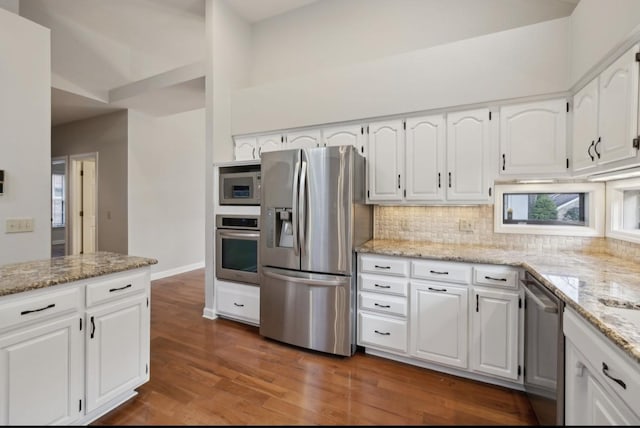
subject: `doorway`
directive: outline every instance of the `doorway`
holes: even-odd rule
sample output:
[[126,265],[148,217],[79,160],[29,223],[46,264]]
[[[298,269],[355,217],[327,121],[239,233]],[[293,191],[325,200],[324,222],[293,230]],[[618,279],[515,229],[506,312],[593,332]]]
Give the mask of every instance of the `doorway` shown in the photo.
[[68,168],[68,158],[66,156],[52,158],[51,165],[51,257],[63,256],[67,254],[67,244],[68,240],[67,233],[67,198],[68,190],[67,186]]
[[68,254],[72,255],[92,253],[97,250],[98,230],[96,219],[97,211],[97,157],[97,153],[70,156],[70,184],[69,182],[71,213],[69,219],[69,245]]

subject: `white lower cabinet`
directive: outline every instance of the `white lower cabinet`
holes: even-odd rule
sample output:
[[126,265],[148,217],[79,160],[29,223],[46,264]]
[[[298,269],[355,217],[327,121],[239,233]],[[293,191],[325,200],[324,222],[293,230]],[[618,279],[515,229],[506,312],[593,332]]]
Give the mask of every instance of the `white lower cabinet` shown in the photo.
[[82,333],[79,328],[79,313],[75,313],[50,320],[0,336],[0,414],[0,425],[48,425],[52,424],[67,425],[79,418],[81,414],[80,403],[84,395],[82,358],[83,352]]
[[88,413],[108,403],[122,394],[139,386],[148,380],[149,348],[149,314],[146,295],[139,295],[103,305],[87,311],[86,348],[86,366],[87,382],[86,403]]
[[224,281],[216,281],[215,289],[217,314],[224,317],[233,319],[238,321],[255,325],[259,325],[260,319],[260,288],[257,286],[252,286],[243,284]]
[[471,369],[476,372],[498,376],[517,381],[520,375],[518,346],[519,310],[521,303],[521,295],[517,292],[485,289],[480,287],[474,287],[472,294],[471,329]]
[[416,365],[501,385],[522,389],[523,334],[524,320],[519,279],[522,270],[515,267],[369,254],[358,254],[358,345],[365,347],[368,352]]
[[440,283],[431,283],[420,281],[411,281],[411,319],[412,345],[410,354],[414,357],[437,363],[463,368],[467,368],[467,350],[468,327],[467,318],[468,308],[468,291],[466,287],[456,286]]
[[148,302],[150,280],[148,267],[135,270],[7,296],[0,298],[0,425],[55,425],[87,424],[135,394],[134,389],[148,380],[150,323]]
[[566,306],[563,317],[563,329],[565,337],[565,424],[570,425],[640,425],[640,371],[636,362],[622,352],[602,334],[584,320],[570,308]]

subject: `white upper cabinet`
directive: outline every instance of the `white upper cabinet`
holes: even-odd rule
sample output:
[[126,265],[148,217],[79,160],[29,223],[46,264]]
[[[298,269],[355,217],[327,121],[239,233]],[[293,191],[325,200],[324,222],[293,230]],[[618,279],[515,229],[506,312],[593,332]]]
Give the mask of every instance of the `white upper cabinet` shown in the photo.
[[258,155],[257,138],[254,136],[248,136],[246,137],[240,137],[234,138],[234,158],[236,161],[247,160],[253,160],[258,159]]
[[639,70],[636,54],[640,50],[637,44],[605,70],[599,77],[599,97],[600,107],[598,124],[599,130],[599,137],[594,148],[601,164],[634,157],[637,151],[633,146],[633,139],[638,138],[638,74]]
[[291,132],[287,133],[285,137],[285,141],[282,147],[284,149],[302,149],[319,147],[321,143],[321,132],[318,128],[313,130],[309,130],[296,132]]
[[489,190],[490,185],[489,181],[490,157],[491,152],[489,126],[489,108],[451,113],[447,115],[447,173],[446,177],[447,195],[447,201],[486,201],[490,199]]
[[638,138],[638,126],[639,66],[636,56],[640,49],[640,45],[636,45],[615,61],[596,78],[579,91],[574,97],[573,140],[574,173],[589,173],[627,166],[637,163],[638,146],[633,141]]
[[499,171],[501,175],[539,175],[543,174],[564,175],[567,171],[566,140],[566,129],[567,103],[565,99],[556,99],[522,104],[503,106],[500,110],[500,164]]
[[401,201],[403,197],[402,186],[402,173],[404,161],[404,132],[402,119],[389,121],[375,122],[369,124],[368,143],[368,185],[369,193],[367,198],[371,201]]
[[269,135],[259,136],[257,139],[258,157],[261,157],[262,153],[270,151],[274,151],[283,149],[283,136],[280,134],[271,134]]
[[364,131],[362,126],[358,125],[345,125],[343,126],[336,126],[323,128],[322,133],[323,146],[329,146],[352,145],[364,156]]
[[442,178],[445,173],[445,167],[446,133],[444,116],[440,115],[406,119],[406,128],[405,186],[406,192],[405,197],[406,201],[440,201],[444,199],[444,191]]
[[576,94],[573,98],[573,148],[572,152],[573,156],[573,171],[576,172],[595,167],[596,163],[596,154],[594,150],[595,145],[598,138],[598,79],[596,78]]

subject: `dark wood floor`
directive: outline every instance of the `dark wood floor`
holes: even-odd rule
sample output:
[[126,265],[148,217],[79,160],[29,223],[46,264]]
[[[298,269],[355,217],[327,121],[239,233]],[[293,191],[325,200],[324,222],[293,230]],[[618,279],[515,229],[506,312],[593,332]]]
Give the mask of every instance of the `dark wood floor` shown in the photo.
[[261,337],[257,328],[222,319],[210,320],[202,318],[204,294],[204,270],[191,272],[152,282],[151,339],[151,381],[139,388],[138,396],[96,421],[93,425],[411,425],[418,424],[461,425],[528,425],[538,423],[523,393],[435,372],[358,352],[352,358],[343,358],[309,351],[286,345]]

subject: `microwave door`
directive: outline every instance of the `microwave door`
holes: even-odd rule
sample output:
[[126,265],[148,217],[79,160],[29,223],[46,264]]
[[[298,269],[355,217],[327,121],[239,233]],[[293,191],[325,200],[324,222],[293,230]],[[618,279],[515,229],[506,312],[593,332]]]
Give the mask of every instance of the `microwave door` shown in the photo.
[[300,270],[300,255],[298,227],[298,203],[300,179],[301,159],[301,151],[297,150],[290,150],[269,152],[262,154],[261,167],[261,237],[261,261],[262,265],[294,270]]

